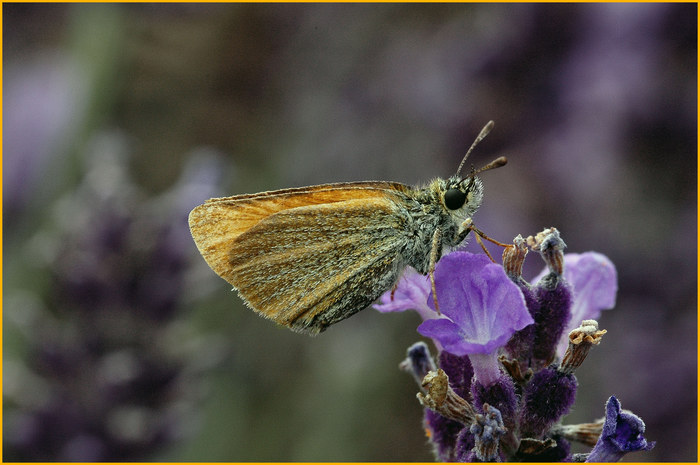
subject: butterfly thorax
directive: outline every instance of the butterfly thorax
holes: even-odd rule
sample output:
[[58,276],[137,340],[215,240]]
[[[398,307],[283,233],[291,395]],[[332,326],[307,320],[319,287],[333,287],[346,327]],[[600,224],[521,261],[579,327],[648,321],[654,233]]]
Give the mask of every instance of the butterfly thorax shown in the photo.
[[[407,248],[403,253],[404,258],[410,265],[423,274],[427,273],[429,269],[434,232],[439,229],[440,233],[440,241],[438,249],[438,258],[446,249],[450,249],[460,244],[464,238],[460,234],[462,223],[473,215],[480,205],[483,193],[483,185],[477,177],[469,177],[462,179],[453,177],[446,180],[438,178],[432,181],[424,187],[418,188],[409,193],[405,203],[407,211],[406,219]],[[446,192],[451,189],[455,189],[464,194],[464,203],[458,208],[449,208],[450,204],[446,205],[445,198]]]

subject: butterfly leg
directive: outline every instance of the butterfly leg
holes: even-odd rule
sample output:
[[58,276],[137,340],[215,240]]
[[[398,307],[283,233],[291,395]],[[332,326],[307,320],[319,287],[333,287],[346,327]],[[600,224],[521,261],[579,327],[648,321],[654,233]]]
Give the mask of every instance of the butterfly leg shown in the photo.
[[429,275],[433,297],[435,309],[438,314],[440,314],[435,283],[434,273],[436,264],[439,258],[441,251],[441,232],[440,228],[436,228],[433,235],[429,266]]
[[461,225],[459,232],[459,236],[462,240],[472,230],[476,239],[482,249],[490,259],[492,262],[496,263],[496,262],[487,249],[483,243],[482,238],[499,246],[504,247],[509,247],[509,245],[500,242],[496,240],[491,238],[484,233],[474,225],[471,218],[467,218]]
[[395,282],[391,289],[390,299],[393,303],[394,300],[395,292],[397,290],[398,286],[398,279],[396,283]]
[[496,245],[503,247],[510,247],[510,244],[506,244],[496,240],[486,235],[484,232],[477,228],[472,224],[470,228],[477,236],[489,241],[490,242]]
[[493,263],[496,263],[495,259],[493,258],[488,250],[485,246],[479,234],[475,233],[474,235],[481,248]]

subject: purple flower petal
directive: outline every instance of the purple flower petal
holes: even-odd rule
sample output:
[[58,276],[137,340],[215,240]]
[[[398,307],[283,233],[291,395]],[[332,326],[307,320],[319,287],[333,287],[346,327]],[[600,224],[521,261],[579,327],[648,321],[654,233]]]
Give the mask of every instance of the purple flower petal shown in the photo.
[[[446,318],[438,318],[424,321],[418,328],[418,332],[422,335],[439,341],[444,349],[455,355],[465,355],[468,353],[473,353],[481,350],[481,345],[476,343],[472,344],[464,340],[464,335],[459,326],[452,321]],[[468,352],[458,350],[456,351],[465,353],[457,353],[452,349],[462,346],[472,350]]]
[[380,299],[381,303],[372,305],[375,309],[383,313],[394,312],[399,312],[407,310],[414,310],[418,312],[423,319],[435,318],[439,316],[434,310],[429,307],[427,303],[431,290],[429,277],[422,275],[412,268],[407,267],[398,282],[392,298],[392,290],[385,292]]
[[[571,317],[567,326],[563,332],[557,346],[557,354],[562,357],[568,346],[568,333],[580,325],[583,320],[592,319],[597,320],[600,316],[602,310],[614,307],[617,293],[617,273],[614,265],[605,255],[595,252],[588,252],[581,254],[564,254],[564,278],[573,287],[573,302],[570,310]],[[536,282],[549,272],[545,270],[532,282]]]
[[574,288],[574,300],[572,308],[572,320],[576,320],[574,327],[578,326],[583,320],[599,318],[602,310],[614,307],[617,293],[617,273],[614,265],[606,256],[595,252],[588,252],[581,254],[571,254],[565,255],[565,270],[564,275]]
[[[614,307],[617,293],[617,274],[615,266],[605,255],[595,252],[588,252],[580,254],[571,253],[564,255],[564,278],[574,287],[574,301],[572,309],[572,321],[576,321],[574,327],[578,326],[582,320],[599,318],[602,310]],[[535,283],[548,274],[550,270],[546,268],[531,281]]]
[[[444,349],[456,355],[463,355],[476,353],[489,354],[505,344],[515,331],[533,323],[520,290],[506,275],[501,266],[491,263],[487,257],[464,252],[455,252],[443,257],[439,262],[435,270],[436,289],[441,313],[450,319],[427,320],[418,327],[419,334],[435,339],[443,345]],[[432,306],[433,298],[428,296],[428,305]]]
[[649,450],[654,447],[655,442],[648,443],[643,435],[645,431],[645,424],[640,418],[628,411],[622,411],[620,402],[612,395],[606,403],[606,415],[602,433],[586,461],[591,462],[606,462],[619,461],[626,453],[638,451]]

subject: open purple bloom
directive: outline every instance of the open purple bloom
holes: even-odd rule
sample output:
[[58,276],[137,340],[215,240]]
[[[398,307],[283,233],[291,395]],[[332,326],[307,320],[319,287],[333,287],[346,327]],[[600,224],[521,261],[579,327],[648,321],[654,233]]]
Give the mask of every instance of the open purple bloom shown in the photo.
[[[617,291],[617,273],[614,265],[605,255],[595,252],[588,252],[580,254],[564,254],[564,278],[573,288],[573,301],[571,307],[571,317],[567,327],[564,331],[557,347],[557,354],[562,357],[568,345],[568,333],[579,325],[583,320],[592,319],[597,320],[600,316],[602,310],[614,308]],[[545,269],[532,282],[536,282],[549,272]]]
[[611,396],[606,403],[606,415],[602,433],[586,461],[591,462],[615,462],[620,460],[625,454],[630,452],[650,450],[654,447],[655,442],[647,442],[643,435],[645,431],[645,425],[642,419],[628,411],[622,411],[620,403],[615,396]]
[[[441,313],[448,318],[431,319],[423,322],[418,329],[419,334],[438,340],[446,350],[456,355],[479,354],[490,354],[507,342],[514,332],[534,322],[527,309],[521,291],[506,275],[502,267],[493,263],[484,255],[477,255],[465,252],[455,252],[441,258],[435,271],[436,290]],[[429,296],[427,305],[432,306],[433,299]]]
[[[496,381],[499,376],[499,368],[496,351],[508,341],[514,332],[534,322],[527,309],[523,295],[518,286],[509,279],[501,266],[494,264],[484,255],[477,255],[465,252],[455,252],[443,257],[439,262],[435,271],[436,290],[442,318],[426,320],[418,328],[419,333],[432,339],[445,350],[455,355],[469,355],[477,379],[486,386]],[[428,305],[433,306],[433,298],[429,295]]]

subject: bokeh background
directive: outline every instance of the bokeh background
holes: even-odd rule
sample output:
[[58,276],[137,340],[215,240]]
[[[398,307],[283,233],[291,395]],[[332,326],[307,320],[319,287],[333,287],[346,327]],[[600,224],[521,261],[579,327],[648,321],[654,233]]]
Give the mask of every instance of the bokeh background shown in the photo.
[[[506,154],[509,166],[483,175],[487,195],[474,222],[491,236],[506,241],[556,225],[572,252],[595,250],[608,255],[618,268],[619,290],[616,309],[604,312],[599,324],[609,332],[578,372],[579,394],[567,424],[600,418],[611,393],[647,422],[647,439],[658,441],[655,450],[626,457],[627,461],[697,461],[697,8],[696,4],[639,4],[111,4],[3,5],[3,435],[5,460],[328,461],[431,461],[413,380],[397,368],[409,345],[419,339],[417,314],[381,314],[369,309],[314,338],[292,333],[254,315],[203,262],[189,236],[185,215],[205,198],[327,182],[377,179],[415,184],[451,175],[480,128],[491,118],[497,126],[470,159],[477,166]],[[528,256],[526,277],[538,273],[542,260]]]

